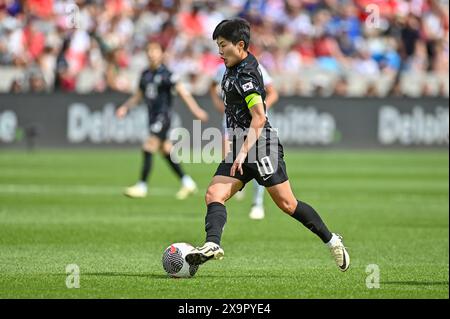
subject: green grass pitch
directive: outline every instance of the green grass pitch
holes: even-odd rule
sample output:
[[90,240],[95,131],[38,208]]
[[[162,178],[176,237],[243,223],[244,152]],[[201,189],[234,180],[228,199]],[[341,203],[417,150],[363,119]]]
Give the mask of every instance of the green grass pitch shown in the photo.
[[[200,193],[184,201],[178,201],[173,197],[180,184],[160,156],[156,158],[150,182],[150,194],[146,199],[133,200],[120,195],[124,187],[136,181],[142,156],[137,149],[117,151],[37,151],[33,153],[0,150],[0,298],[415,298],[449,298],[449,190],[448,153],[444,151],[287,151],[286,160],[289,175],[296,196],[316,208],[331,230],[343,234],[353,262],[348,272],[340,273],[322,242],[296,221],[279,211],[265,194],[266,220],[253,222],[248,217],[252,194],[251,184],[247,186],[245,199],[240,202],[233,199],[228,202],[228,222],[223,236],[224,260],[205,263],[193,279],[171,279],[166,276],[161,265],[162,252],[172,242],[187,242],[197,245],[203,243],[205,208],[203,194],[217,164],[185,164],[186,171],[192,175],[200,187]],[[66,267],[70,263],[80,267],[80,289],[66,288]],[[366,285],[369,264],[377,264],[380,272],[380,287],[369,289]]]

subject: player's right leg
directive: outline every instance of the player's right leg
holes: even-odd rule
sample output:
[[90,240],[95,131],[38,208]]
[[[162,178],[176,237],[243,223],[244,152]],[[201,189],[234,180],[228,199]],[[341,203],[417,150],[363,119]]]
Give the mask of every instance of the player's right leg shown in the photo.
[[205,220],[205,231],[207,232],[205,243],[202,247],[196,247],[191,252],[186,255],[186,261],[191,265],[199,265],[211,259],[223,259],[224,252],[220,245],[221,238],[227,218],[227,213],[224,204],[230,198],[239,190],[244,186],[244,183],[240,180],[233,177],[217,175],[213,177],[213,178],[207,190],[205,200],[207,207],[207,214]]
[[147,185],[148,177],[152,169],[153,155],[160,147],[161,141],[158,137],[154,135],[150,135],[145,141],[142,146],[143,158],[141,172],[140,180],[134,185],[125,189],[124,194],[125,195],[131,198],[142,198],[147,196]]

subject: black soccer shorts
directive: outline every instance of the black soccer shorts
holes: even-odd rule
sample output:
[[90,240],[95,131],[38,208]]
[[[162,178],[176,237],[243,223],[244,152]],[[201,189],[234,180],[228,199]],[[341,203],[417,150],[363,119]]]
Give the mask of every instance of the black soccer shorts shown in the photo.
[[242,166],[243,174],[236,170],[235,176],[231,176],[230,171],[233,164],[233,160],[235,157],[232,153],[236,153],[236,150],[233,151],[233,145],[230,146],[232,150],[224,160],[219,165],[214,175],[215,176],[226,176],[236,178],[243,182],[244,185],[241,190],[245,187],[245,184],[254,179],[261,185],[265,187],[271,187],[282,183],[288,180],[288,177],[284,160],[284,154],[282,145],[278,141],[278,145],[270,151],[267,145],[257,148],[267,150],[265,153],[259,152],[254,160],[247,158]]
[[171,118],[170,114],[166,113],[158,113],[160,114],[150,115],[149,118],[149,134],[157,137],[162,141],[169,139],[169,133],[171,125]]

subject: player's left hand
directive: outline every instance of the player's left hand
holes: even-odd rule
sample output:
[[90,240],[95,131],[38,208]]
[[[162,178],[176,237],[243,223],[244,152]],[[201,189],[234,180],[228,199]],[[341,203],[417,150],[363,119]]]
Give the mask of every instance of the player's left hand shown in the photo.
[[116,117],[120,118],[118,119],[123,119],[126,115],[128,112],[128,108],[124,105],[121,106],[117,109],[115,115],[116,113]]
[[242,175],[243,175],[243,170],[242,165],[244,162],[247,156],[247,153],[241,151],[237,156],[231,168],[230,173],[231,176],[235,176],[236,170]]

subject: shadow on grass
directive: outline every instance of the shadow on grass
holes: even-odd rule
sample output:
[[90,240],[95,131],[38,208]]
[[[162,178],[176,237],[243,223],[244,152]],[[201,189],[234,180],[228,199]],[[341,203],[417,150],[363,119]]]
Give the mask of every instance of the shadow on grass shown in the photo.
[[447,281],[387,281],[383,282],[380,282],[381,285],[399,285],[418,286],[434,286],[445,285],[449,285],[449,282]]
[[117,277],[138,277],[149,278],[160,279],[164,279],[171,278],[166,275],[158,273],[134,273],[114,272],[90,272],[88,273],[82,273],[79,275],[86,276],[96,276]]
[[[81,273],[80,276],[95,276],[118,277],[136,277],[158,279],[174,279],[167,275],[159,273],[138,273],[116,272],[90,272],[86,273]],[[257,274],[246,275],[244,274],[242,275],[233,276],[233,279],[240,278],[248,279],[255,278],[292,278],[288,275],[273,275],[261,274],[255,275]],[[195,276],[190,279],[203,278],[213,279],[226,278],[230,278],[230,275],[217,275],[202,274]]]

